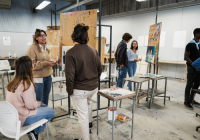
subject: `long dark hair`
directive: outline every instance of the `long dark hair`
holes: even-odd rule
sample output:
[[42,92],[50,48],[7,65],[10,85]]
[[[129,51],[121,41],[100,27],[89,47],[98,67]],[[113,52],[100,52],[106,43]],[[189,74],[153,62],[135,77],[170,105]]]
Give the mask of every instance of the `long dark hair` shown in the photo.
[[138,43],[135,39],[134,41],[132,41],[130,49],[133,50],[133,42],[136,42],[137,44],[136,50],[138,50]]
[[87,26],[83,23],[79,23],[81,24],[77,24],[74,29],[74,31],[71,36],[72,40],[75,42],[77,42],[81,44],[87,44],[89,40],[88,32],[89,28],[89,26]]
[[[34,44],[37,45],[39,53],[40,51],[41,53],[41,50],[39,46],[39,42],[35,39],[38,37],[39,37],[40,33],[43,32],[46,36],[47,38],[47,35],[45,31],[40,29],[36,29],[34,37]],[[47,47],[46,49],[49,54],[50,52],[50,51]]]
[[32,82],[34,86],[36,89],[36,87],[33,80],[32,67],[32,62],[31,58],[27,56],[22,56],[24,57],[21,57],[16,61],[15,66],[16,73],[15,76],[11,82],[10,81],[7,87],[7,90],[14,93],[18,86],[19,86],[20,82],[22,82],[24,88],[23,92],[27,90],[31,85]]

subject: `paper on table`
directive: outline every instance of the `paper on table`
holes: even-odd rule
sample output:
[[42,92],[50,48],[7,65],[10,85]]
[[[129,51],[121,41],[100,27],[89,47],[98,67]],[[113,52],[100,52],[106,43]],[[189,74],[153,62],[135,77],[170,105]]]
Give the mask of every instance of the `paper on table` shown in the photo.
[[135,93],[134,91],[124,90],[126,89],[121,89],[113,90],[108,89],[104,90],[100,90],[100,92],[107,93],[115,93],[123,95],[121,96],[129,95]]

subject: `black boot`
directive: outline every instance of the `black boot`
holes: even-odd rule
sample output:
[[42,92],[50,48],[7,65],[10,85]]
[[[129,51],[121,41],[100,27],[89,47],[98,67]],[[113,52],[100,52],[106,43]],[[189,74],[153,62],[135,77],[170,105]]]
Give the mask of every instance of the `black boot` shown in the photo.
[[189,102],[184,102],[184,105],[189,109],[193,110],[193,108]]
[[40,140],[38,138],[38,134],[35,133],[35,131],[32,131],[28,133],[27,134],[29,138],[29,140]]

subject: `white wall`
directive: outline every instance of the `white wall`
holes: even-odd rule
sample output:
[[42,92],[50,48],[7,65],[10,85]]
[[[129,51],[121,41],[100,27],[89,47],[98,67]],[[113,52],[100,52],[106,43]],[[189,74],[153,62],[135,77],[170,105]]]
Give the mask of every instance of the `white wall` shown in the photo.
[[[187,31],[186,42],[184,46],[183,47],[191,40],[191,36],[194,29],[200,27],[200,18],[198,18],[198,16],[200,12],[200,5],[196,6],[175,9],[163,11],[159,11],[158,16],[158,22],[162,22],[162,31],[166,31],[166,35],[164,47],[160,47],[159,56],[160,60],[183,61],[184,53],[184,48],[176,48],[172,47],[173,43],[174,31]],[[155,23],[155,13],[147,13],[145,14],[135,15],[131,16],[115,18],[103,18],[102,20],[102,24],[112,25],[113,29],[112,47],[116,50],[116,47],[121,40],[122,35],[126,32],[130,33],[133,37],[133,40],[138,40],[138,36],[145,36],[149,34],[149,27]],[[160,66],[161,74],[165,75],[165,76],[177,78],[181,78],[184,71],[185,66],[183,65],[161,64]],[[145,54],[147,49],[146,46],[141,46],[143,47],[139,47],[139,53],[141,54]],[[102,36],[109,38],[109,31],[103,28],[102,31]],[[130,43],[128,43],[128,48],[130,47]]]
[[[51,26],[51,9],[54,10],[55,8],[55,3],[58,10],[59,9],[70,4],[71,3],[61,0],[51,0],[51,4],[41,10],[37,10],[37,13],[32,13],[31,8],[32,7],[36,7],[41,1],[42,0],[38,0],[38,4],[37,5],[37,0],[12,0],[11,10],[4,9],[0,9],[0,56],[3,57],[8,56],[8,52],[11,52],[12,54],[16,53],[18,57],[25,55],[29,46],[30,46],[30,42],[34,42],[32,37],[34,34],[36,28],[47,30],[47,26]],[[9,36],[11,40],[11,45],[7,46],[6,47],[3,43],[3,36]],[[57,26],[60,26],[60,16],[61,15],[57,14]],[[55,17],[53,14],[52,23],[53,21],[53,26],[55,26]],[[81,6],[80,10],[85,10],[86,8],[85,6]],[[74,11],[77,9],[75,8],[70,11]]]

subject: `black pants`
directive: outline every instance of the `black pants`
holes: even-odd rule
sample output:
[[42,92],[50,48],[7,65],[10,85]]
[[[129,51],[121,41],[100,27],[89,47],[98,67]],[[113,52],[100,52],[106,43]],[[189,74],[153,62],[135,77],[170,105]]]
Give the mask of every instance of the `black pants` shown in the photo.
[[193,89],[198,89],[198,88],[200,84],[200,74],[198,73],[197,73],[196,69],[192,66],[191,65],[187,65],[187,82],[185,90],[185,102],[187,102],[191,103],[193,99],[194,93],[192,90]]

